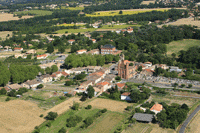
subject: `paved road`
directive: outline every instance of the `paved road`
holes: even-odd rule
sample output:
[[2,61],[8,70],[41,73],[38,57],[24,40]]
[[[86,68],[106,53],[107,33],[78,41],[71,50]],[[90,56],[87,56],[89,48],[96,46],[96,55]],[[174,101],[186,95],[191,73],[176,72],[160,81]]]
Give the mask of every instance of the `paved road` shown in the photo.
[[185,128],[186,128],[188,124],[194,116],[200,109],[200,104],[190,115],[184,122],[182,126],[179,131],[179,133],[184,133],[185,132]]

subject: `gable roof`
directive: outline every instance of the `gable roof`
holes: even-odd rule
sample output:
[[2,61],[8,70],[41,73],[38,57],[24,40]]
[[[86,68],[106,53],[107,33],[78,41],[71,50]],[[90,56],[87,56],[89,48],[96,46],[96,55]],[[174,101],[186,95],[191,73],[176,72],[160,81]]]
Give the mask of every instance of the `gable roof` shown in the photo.
[[117,83],[116,85],[121,88],[122,87],[126,86],[125,85],[125,83]]
[[150,110],[153,111],[151,110],[160,111],[163,109],[163,106],[160,104],[154,104]]
[[95,85],[100,85],[104,86],[108,84],[109,84],[109,83],[105,81],[105,82],[98,83]]
[[150,122],[153,120],[154,115],[152,114],[139,113],[135,113],[133,117],[134,118],[139,121]]
[[130,94],[130,92],[125,92],[120,95],[124,96],[129,96]]
[[150,69],[144,69],[148,72],[153,72],[151,73],[156,72]]
[[88,50],[84,49],[82,49],[77,51],[75,52],[86,52]]

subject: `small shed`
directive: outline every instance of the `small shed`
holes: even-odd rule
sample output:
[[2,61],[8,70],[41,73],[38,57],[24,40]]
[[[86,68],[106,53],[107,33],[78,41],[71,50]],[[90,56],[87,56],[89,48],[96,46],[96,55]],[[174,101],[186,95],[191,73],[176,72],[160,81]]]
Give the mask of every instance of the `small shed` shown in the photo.
[[133,117],[134,118],[138,121],[143,122],[148,122],[146,123],[152,122],[152,121],[154,117],[154,115],[152,114],[139,113],[135,113]]

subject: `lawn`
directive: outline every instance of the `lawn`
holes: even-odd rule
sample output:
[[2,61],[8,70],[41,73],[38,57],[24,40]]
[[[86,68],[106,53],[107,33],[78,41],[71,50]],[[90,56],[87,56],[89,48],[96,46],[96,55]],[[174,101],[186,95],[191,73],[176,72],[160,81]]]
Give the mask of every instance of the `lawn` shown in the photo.
[[22,15],[22,16],[30,14],[32,15],[39,16],[51,15],[53,12],[52,11],[40,10],[28,10],[30,11],[25,11],[15,12],[12,14]]
[[91,32],[97,30],[94,28],[89,28],[87,29],[64,29],[56,31],[56,33],[61,33],[62,34],[66,32],[67,30],[68,32],[69,33],[77,33],[81,32],[79,33],[84,32]]
[[167,45],[167,54],[170,55],[173,53],[176,53],[178,56],[178,52],[181,50],[186,50],[190,48],[191,47],[196,46],[200,46],[200,40],[190,39],[185,39],[178,41],[174,41],[168,44]]
[[124,15],[131,15],[141,13],[150,12],[155,10],[158,11],[164,11],[162,12],[169,10],[167,9],[150,9],[146,10],[124,10],[122,14],[121,13],[120,15],[118,10],[116,11],[105,11],[95,12],[91,14],[86,14],[86,16],[93,17],[108,16]]

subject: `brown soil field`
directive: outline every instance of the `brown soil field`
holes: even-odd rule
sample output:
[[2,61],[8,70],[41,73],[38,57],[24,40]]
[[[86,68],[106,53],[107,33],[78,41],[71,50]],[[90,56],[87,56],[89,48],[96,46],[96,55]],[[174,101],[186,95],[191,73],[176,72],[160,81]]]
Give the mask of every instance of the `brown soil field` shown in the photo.
[[[194,18],[183,18],[181,19],[180,19],[176,21],[169,24],[164,24],[167,25],[182,25],[186,24],[187,25],[191,25],[198,26],[199,29],[200,27],[200,21],[196,21],[198,20],[194,21]],[[157,26],[160,27],[162,27],[162,25]]]
[[200,125],[200,121],[199,123],[200,119],[200,112],[198,112],[198,113],[191,122],[192,123],[188,123],[190,124],[186,127],[185,133],[200,133],[200,127],[199,129]]
[[31,132],[34,128],[34,127],[39,125],[46,120],[43,120],[45,119],[39,117],[39,115],[44,113],[44,110],[41,109],[37,106],[38,105],[31,102],[20,100],[11,100],[13,101],[5,102],[0,102],[0,132],[3,133],[24,133]]
[[111,111],[123,112],[126,107],[129,106],[134,105],[133,103],[129,103],[112,100],[99,98],[95,98],[97,99],[92,100],[94,101],[88,102],[88,105],[92,105],[92,107],[95,107],[101,109],[105,108]]
[[[19,18],[17,17],[13,17],[13,14],[3,13],[4,14],[0,14],[0,22],[14,20],[19,20]],[[20,19],[25,19],[33,17],[34,16],[24,16]]]

